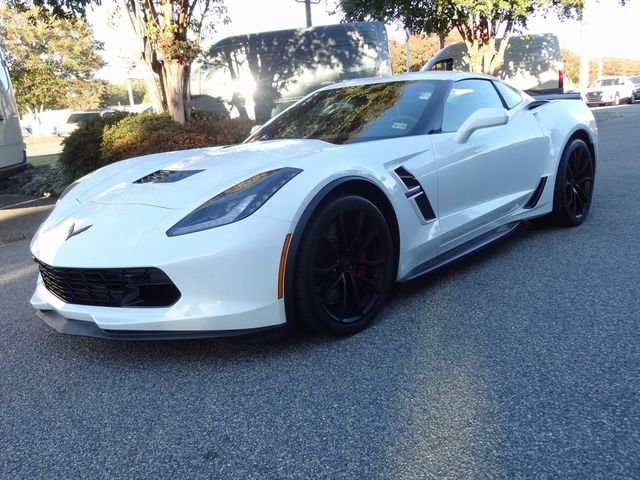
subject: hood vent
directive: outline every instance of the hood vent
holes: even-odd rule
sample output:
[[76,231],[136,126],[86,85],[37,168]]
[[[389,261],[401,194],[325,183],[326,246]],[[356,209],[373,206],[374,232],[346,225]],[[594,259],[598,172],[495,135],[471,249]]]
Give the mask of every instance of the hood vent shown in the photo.
[[189,177],[195,174],[204,171],[202,170],[180,170],[176,171],[168,170],[159,170],[132,182],[136,184],[157,183],[174,183]]

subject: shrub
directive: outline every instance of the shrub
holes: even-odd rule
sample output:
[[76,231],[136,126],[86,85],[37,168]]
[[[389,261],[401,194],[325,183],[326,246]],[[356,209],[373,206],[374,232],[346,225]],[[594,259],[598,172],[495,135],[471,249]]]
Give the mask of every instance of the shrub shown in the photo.
[[58,160],[65,175],[71,179],[70,182],[106,164],[101,153],[101,146],[105,127],[113,125],[126,118],[131,114],[124,112],[114,112],[101,116],[91,117],[84,122],[63,141],[63,149]]
[[116,112],[101,116],[92,117],[83,123],[63,141],[63,150],[55,167],[34,178],[25,188],[25,193],[40,195],[48,193],[57,195],[71,182],[101,167],[119,160],[156,153],[204,147],[239,143],[248,136],[253,122],[247,120],[223,118],[207,112],[194,111],[192,121],[184,125],[174,122],[168,115],[151,113],[135,114]]
[[183,125],[172,120],[170,116],[166,114],[143,113],[126,117],[116,124],[105,128],[101,148],[102,159],[109,163],[118,160],[149,154],[202,147],[212,145],[211,141],[201,129],[194,128],[190,125]]
[[197,129],[206,135],[211,143],[208,145],[223,145],[236,144],[241,142],[249,136],[251,128],[256,123],[250,120],[237,118],[231,119],[218,116],[209,112],[194,110],[192,113],[192,120],[188,127]]
[[57,196],[61,194],[64,189],[74,180],[69,178],[60,164],[56,162],[54,165],[40,168],[43,172],[36,176],[28,183],[24,186],[23,190],[25,194],[38,196],[53,195]]

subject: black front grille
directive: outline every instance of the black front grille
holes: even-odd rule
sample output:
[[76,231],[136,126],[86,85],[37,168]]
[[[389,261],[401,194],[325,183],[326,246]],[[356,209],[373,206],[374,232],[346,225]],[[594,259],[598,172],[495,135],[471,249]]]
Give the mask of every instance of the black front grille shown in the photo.
[[602,92],[588,92],[586,95],[589,100],[600,100],[602,96]]
[[45,287],[54,295],[67,303],[83,305],[117,307],[163,307],[173,305],[180,297],[180,292],[164,272],[156,268],[98,269],[66,268],[52,267],[36,259]]

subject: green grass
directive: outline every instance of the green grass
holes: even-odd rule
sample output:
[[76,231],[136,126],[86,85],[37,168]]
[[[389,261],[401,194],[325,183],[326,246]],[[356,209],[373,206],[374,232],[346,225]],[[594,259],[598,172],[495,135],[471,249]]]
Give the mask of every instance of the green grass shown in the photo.
[[28,157],[28,162],[31,166],[36,167],[42,167],[51,165],[57,161],[59,154],[51,154],[53,155],[48,155],[32,156]]

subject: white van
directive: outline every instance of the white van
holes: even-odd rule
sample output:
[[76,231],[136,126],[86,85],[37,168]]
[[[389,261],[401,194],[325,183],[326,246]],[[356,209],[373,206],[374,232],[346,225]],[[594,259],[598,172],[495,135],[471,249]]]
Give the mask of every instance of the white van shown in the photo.
[[17,105],[14,96],[9,76],[9,72],[1,52],[0,53],[0,179],[7,178],[18,173],[25,170],[27,166],[26,157],[26,149],[23,139],[19,119]]
[[[557,94],[564,93],[565,84],[564,79],[564,70],[559,42],[555,34],[542,34],[538,35],[510,36],[508,45],[504,55],[504,60],[497,76],[502,79],[533,96]],[[445,70],[470,71],[467,59],[467,46],[463,41],[446,47],[437,52],[425,65],[422,70]]]

